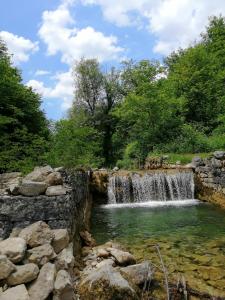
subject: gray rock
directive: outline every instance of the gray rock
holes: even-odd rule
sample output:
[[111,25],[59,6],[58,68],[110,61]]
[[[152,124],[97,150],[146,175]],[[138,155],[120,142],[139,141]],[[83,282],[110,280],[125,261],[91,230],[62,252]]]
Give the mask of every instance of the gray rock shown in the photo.
[[11,232],[9,237],[12,238],[18,237],[22,229],[23,228],[14,227],[12,231],[13,232]]
[[225,159],[225,151],[215,151],[213,154],[213,155],[215,158],[220,160]]
[[35,167],[33,172],[29,173],[24,179],[30,181],[38,182],[42,182],[45,181],[48,175],[53,172],[53,170],[50,166],[46,166],[44,167]]
[[25,180],[23,180],[22,183],[19,188],[19,192],[21,195],[28,196],[37,196],[45,193],[46,190],[48,186],[45,182],[37,182]]
[[46,223],[42,221],[37,221],[39,222],[34,223],[29,226],[25,228],[20,232],[19,237],[23,238],[27,243],[30,247],[36,247],[45,244],[50,244],[52,241],[54,237],[54,233],[52,232],[50,228]]
[[107,249],[116,260],[116,262],[120,265],[126,265],[124,266],[131,264],[135,264],[136,262],[136,261],[133,255],[128,252],[123,251],[118,249],[111,248],[107,248]]
[[55,196],[66,195],[67,191],[67,189],[61,185],[56,185],[58,186],[51,186],[47,188],[46,193],[47,196]]
[[72,284],[71,275],[70,277],[69,273],[64,270],[60,270],[57,274],[54,286],[54,292],[53,300],[70,300],[74,299],[74,292]]
[[41,266],[45,264],[56,257],[56,253],[54,251],[53,247],[49,244],[45,244],[31,249],[27,251],[28,253],[28,260],[30,263],[34,263],[38,265],[39,266]]
[[114,171],[116,172],[120,170],[119,169],[118,167],[114,167],[113,170]]
[[53,291],[54,287],[54,283],[55,279],[56,271],[54,264],[48,263],[41,268],[41,269],[37,279],[29,286],[28,291],[31,300],[43,300],[47,299],[51,292]]
[[29,282],[37,278],[39,271],[38,265],[31,263],[23,265],[19,266],[16,266],[16,271],[11,274],[7,279],[7,283],[12,286],[21,284]]
[[5,279],[16,269],[15,265],[4,255],[0,255],[0,280]]
[[201,157],[195,157],[192,159],[192,163],[191,163],[194,168],[198,167],[203,165],[203,159],[202,161]]
[[130,277],[134,284],[138,285],[142,285],[146,282],[148,282],[152,280],[153,278],[153,274],[154,274],[150,265],[147,261],[140,264],[133,265],[125,267],[120,269],[121,272],[126,274],[126,275]]
[[52,244],[53,247],[55,252],[56,253],[58,254],[60,252],[69,245],[69,237],[68,230],[66,229],[55,229],[54,231],[53,229],[54,237]]
[[61,185],[63,184],[63,180],[61,174],[58,172],[52,172],[54,173],[50,173],[45,180],[46,183],[50,186],[56,186]]
[[6,291],[0,294],[0,300],[32,300],[34,299],[30,298],[26,288],[24,284],[11,288],[7,289]]
[[0,254],[5,255],[13,262],[15,263],[19,262],[23,259],[27,247],[26,242],[23,238],[17,237],[13,238],[9,238],[0,242]]
[[221,168],[222,167],[222,163],[221,160],[214,158],[212,158],[211,161],[211,166],[214,168]]
[[73,245],[71,242],[68,247],[62,250],[57,256],[55,260],[56,269],[59,270],[66,270],[70,272],[71,273],[73,269],[75,260],[73,254]]
[[13,196],[19,195],[20,191],[20,185],[18,184],[10,184],[8,188],[10,193],[10,194],[15,195]]

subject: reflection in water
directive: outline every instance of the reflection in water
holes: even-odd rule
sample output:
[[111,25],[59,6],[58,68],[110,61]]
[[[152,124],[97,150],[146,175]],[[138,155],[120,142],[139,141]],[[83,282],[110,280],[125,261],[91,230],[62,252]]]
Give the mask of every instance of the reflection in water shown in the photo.
[[155,263],[159,261],[154,249],[150,246],[159,244],[164,260],[170,273],[171,278],[176,278],[178,272],[184,275],[193,288],[219,296],[225,296],[225,212],[211,205],[201,204],[191,206],[137,207],[122,207],[118,208],[95,207],[92,219],[92,232],[98,243],[103,243],[111,239],[121,242],[127,246],[131,252],[133,252],[139,260],[149,259]]

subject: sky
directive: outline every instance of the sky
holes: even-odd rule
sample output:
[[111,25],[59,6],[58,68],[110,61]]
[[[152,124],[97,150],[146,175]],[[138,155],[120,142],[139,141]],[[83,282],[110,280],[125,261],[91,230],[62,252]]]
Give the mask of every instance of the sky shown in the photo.
[[42,106],[48,118],[56,120],[66,116],[66,112],[71,106],[73,99],[74,84],[72,74],[73,64],[81,58],[97,58],[106,69],[113,65],[119,66],[121,61],[131,58],[135,60],[146,59],[157,59],[161,60],[167,55],[180,47],[184,48],[197,41],[207,25],[209,16],[216,15],[225,15],[225,0],[219,0],[80,0],[0,0],[0,37],[5,41],[12,56],[13,64],[19,68],[22,72],[24,83],[42,95]]

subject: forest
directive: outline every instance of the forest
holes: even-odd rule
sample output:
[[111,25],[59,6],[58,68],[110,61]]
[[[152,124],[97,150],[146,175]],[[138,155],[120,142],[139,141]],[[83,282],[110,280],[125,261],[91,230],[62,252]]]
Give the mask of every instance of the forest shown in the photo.
[[28,172],[36,165],[50,164],[54,166],[77,167],[100,167],[134,169],[143,166],[147,157],[165,154],[208,153],[215,150],[225,149],[225,19],[221,17],[210,17],[207,28],[195,42],[187,48],[172,53],[162,61],[148,60],[135,61],[131,60],[121,62],[120,66],[108,68],[102,65],[95,59],[88,59],[82,58],[73,65],[74,89],[74,99],[72,107],[67,113],[67,117],[56,122],[47,119],[41,108],[41,96],[36,93],[24,84],[20,70],[12,64],[11,59],[4,41],[0,40],[0,172],[11,171],[19,171]]

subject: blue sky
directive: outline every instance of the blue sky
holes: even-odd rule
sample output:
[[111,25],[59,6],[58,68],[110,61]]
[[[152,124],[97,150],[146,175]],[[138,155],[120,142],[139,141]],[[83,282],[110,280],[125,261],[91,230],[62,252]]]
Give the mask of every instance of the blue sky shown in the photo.
[[50,119],[58,119],[65,116],[67,110],[71,105],[73,98],[73,81],[71,73],[74,61],[82,57],[94,57],[99,59],[102,64],[107,66],[118,65],[125,58],[132,58],[136,60],[145,59],[160,59],[179,47],[186,47],[199,38],[199,34],[204,30],[210,15],[225,14],[225,0],[219,0],[166,0],[38,0],[34,1],[26,0],[0,0],[0,36],[7,43],[9,50],[13,55],[13,63],[22,70],[24,82],[42,95],[43,108]]

